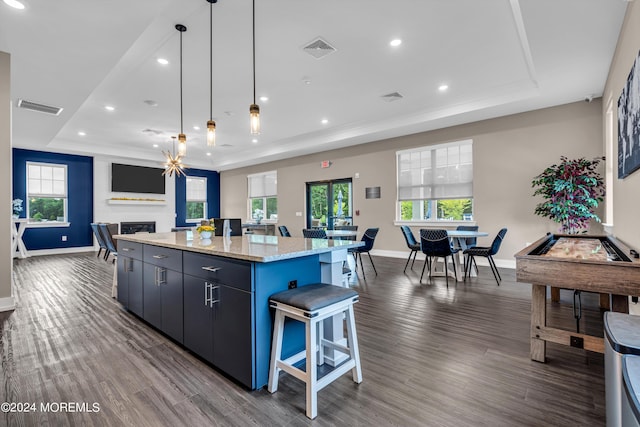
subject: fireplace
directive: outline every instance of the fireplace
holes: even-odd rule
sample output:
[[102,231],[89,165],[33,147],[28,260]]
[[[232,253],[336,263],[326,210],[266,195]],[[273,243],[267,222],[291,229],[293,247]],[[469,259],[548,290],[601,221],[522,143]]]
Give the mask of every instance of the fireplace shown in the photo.
[[156,225],[155,221],[149,221],[145,222],[120,222],[120,234],[133,234],[139,232],[144,232],[155,233],[155,225]]

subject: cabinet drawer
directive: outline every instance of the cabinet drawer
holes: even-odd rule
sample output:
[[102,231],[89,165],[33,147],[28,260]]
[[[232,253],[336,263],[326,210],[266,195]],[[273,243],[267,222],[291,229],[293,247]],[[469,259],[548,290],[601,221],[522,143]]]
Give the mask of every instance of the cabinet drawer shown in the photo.
[[194,253],[190,252],[184,252],[184,273],[193,276],[219,283],[246,291],[252,291],[252,270],[250,262]]
[[182,251],[174,249],[167,248],[149,245],[144,245],[143,256],[144,254],[144,262],[176,271],[182,272]]
[[139,260],[143,260],[143,244],[124,240],[118,240],[118,251],[121,256],[129,257],[130,258]]

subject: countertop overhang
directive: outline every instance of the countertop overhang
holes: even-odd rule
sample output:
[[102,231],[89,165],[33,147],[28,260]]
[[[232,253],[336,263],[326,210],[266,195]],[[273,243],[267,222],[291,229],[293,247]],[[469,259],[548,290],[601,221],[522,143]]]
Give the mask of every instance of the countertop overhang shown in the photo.
[[297,237],[287,237],[260,235],[248,235],[228,237],[213,237],[209,239],[201,239],[199,235],[190,231],[179,231],[175,232],[155,233],[122,234],[113,236],[115,239],[212,255],[258,262],[270,262],[312,255],[364,246],[364,242],[358,241],[323,239],[309,239]]

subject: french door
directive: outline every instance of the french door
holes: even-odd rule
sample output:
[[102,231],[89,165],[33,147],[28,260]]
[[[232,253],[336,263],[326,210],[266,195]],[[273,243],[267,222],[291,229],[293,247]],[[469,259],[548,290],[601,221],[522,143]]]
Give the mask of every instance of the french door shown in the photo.
[[327,181],[313,182],[306,183],[306,195],[307,213],[306,228],[316,228],[333,229],[337,225],[353,225],[352,204],[352,182],[351,178],[346,178]]

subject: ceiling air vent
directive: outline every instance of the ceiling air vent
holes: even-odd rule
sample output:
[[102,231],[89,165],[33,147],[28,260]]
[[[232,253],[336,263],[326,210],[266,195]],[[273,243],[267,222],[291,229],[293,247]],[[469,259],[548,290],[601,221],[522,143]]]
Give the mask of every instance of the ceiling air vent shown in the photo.
[[25,109],[54,115],[58,115],[62,112],[63,108],[62,107],[58,107],[41,104],[21,99],[18,99],[17,107]]
[[328,55],[336,51],[336,49],[327,42],[321,38],[317,38],[317,39],[303,47],[303,50],[315,58],[319,59]]
[[403,97],[400,93],[396,92],[392,92],[394,93],[391,93],[384,95],[381,96],[381,99],[386,102],[391,102],[399,100],[403,98]]

